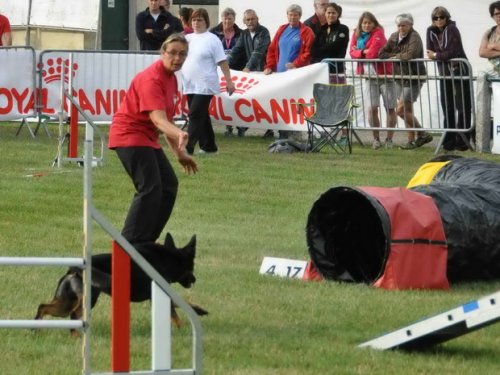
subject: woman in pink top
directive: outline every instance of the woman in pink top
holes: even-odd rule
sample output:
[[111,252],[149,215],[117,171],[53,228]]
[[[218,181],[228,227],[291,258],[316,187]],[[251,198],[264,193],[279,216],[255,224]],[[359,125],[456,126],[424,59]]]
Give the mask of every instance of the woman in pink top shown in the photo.
[[[370,126],[376,128],[380,127],[379,109],[380,105],[380,96],[382,96],[387,114],[387,128],[394,128],[397,122],[397,118],[395,110],[396,106],[396,98],[395,85],[394,81],[391,77],[392,73],[392,64],[388,62],[371,62],[369,63],[358,63],[356,73],[366,75],[365,85],[365,99],[369,104],[367,112]],[[365,12],[360,16],[357,27],[351,39],[350,48],[350,54],[353,59],[377,59],[380,50],[387,42],[383,29],[374,15],[369,12]],[[374,139],[372,145],[372,149],[379,149],[381,146],[378,130],[373,130]],[[388,131],[385,143],[386,148],[392,148],[393,131]]]

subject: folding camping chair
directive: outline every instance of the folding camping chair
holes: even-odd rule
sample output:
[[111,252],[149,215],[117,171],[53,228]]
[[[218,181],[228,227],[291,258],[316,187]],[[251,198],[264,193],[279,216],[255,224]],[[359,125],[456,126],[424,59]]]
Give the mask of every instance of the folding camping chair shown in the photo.
[[358,107],[354,102],[354,86],[346,84],[329,84],[315,83],[313,87],[314,109],[314,114],[309,117],[305,116],[308,129],[308,142],[306,150],[310,152],[319,151],[327,145],[331,146],[338,154],[346,154],[352,152],[352,134],[353,108]]

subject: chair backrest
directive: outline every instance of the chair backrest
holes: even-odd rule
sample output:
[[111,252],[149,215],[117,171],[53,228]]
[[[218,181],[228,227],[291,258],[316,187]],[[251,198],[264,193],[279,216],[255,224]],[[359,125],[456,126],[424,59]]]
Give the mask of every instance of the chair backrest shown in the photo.
[[353,102],[354,90],[353,85],[343,84],[331,84],[315,83],[313,87],[313,95],[316,105],[314,114],[311,119],[315,122],[324,125],[336,125],[349,119]]

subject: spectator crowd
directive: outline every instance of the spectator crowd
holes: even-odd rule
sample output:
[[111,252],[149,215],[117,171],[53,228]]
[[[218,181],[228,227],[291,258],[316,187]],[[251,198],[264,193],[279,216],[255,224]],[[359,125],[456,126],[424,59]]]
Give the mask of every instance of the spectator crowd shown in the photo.
[[[220,67],[230,84],[230,69],[248,72],[261,72],[266,75],[276,74],[328,59],[343,59],[347,56],[357,60],[356,74],[366,77],[363,89],[368,102],[365,108],[369,125],[373,128],[372,148],[393,147],[393,131],[399,116],[408,130],[407,141],[401,149],[414,149],[432,141],[432,135],[423,131],[412,131],[422,127],[413,108],[425,80],[418,78],[426,75],[426,65],[420,59],[427,58],[435,61],[440,76],[440,102],[443,113],[443,127],[448,129],[469,129],[471,125],[471,89],[468,82],[458,77],[470,75],[468,65],[452,59],[467,60],[458,26],[447,9],[441,6],[436,7],[429,13],[430,23],[423,39],[413,26],[414,22],[410,12],[395,16],[395,30],[386,37],[385,31],[372,12],[364,11],[353,31],[341,22],[342,5],[324,0],[311,0],[314,14],[302,22],[303,11],[300,5],[292,4],[286,9],[284,22],[272,37],[266,27],[260,24],[257,12],[252,9],[245,10],[241,18],[244,28],[238,26],[236,13],[231,7],[221,11],[221,22],[210,28],[208,13],[202,9],[180,8],[177,17],[171,13],[170,0],[146,0],[147,8],[136,16],[136,32],[141,50],[158,50],[169,36],[178,33],[185,34],[190,45],[188,58],[182,72],[190,90],[190,106],[195,106],[189,124],[198,124],[198,129],[190,129],[189,133],[201,144],[206,144],[209,152],[217,149],[212,134],[208,129],[211,125],[204,115],[211,96],[218,92],[213,82],[214,69]],[[478,90],[488,91],[488,77],[500,75],[500,0],[489,4],[489,13],[495,25],[487,29],[480,40],[479,56],[490,61],[492,70],[478,74]],[[446,151],[465,151],[469,142],[475,135],[448,131],[442,145]],[[343,61],[329,62],[330,84],[345,84],[345,69]],[[6,16],[0,14],[0,46],[10,46],[12,42],[10,25]],[[380,97],[385,109],[387,134],[383,142],[380,137]],[[247,128],[238,128],[235,135],[232,126],[227,126],[225,135],[244,137]],[[267,130],[264,137],[274,137],[273,130]],[[279,138],[288,138],[288,132],[279,132]],[[191,58],[191,54],[197,54],[197,62]],[[362,59],[379,59],[362,63]],[[403,79],[389,78],[398,76],[410,77]],[[207,68],[200,67],[202,60]],[[207,32],[215,37],[209,38]],[[220,46],[213,44],[217,40]]]

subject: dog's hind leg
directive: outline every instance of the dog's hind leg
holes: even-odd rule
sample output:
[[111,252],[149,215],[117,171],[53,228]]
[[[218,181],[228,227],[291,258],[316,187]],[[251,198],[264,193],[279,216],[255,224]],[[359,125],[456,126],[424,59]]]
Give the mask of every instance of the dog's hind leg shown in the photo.
[[181,320],[176,311],[176,307],[174,303],[171,303],[171,320],[174,325],[178,328],[179,328],[183,325],[182,324]]
[[41,304],[38,306],[37,313],[35,317],[36,320],[43,319],[47,315],[58,317],[63,317],[61,318],[67,317],[74,308],[74,301],[70,301],[64,300],[58,298],[54,298],[50,303],[45,304]]
[[[84,296],[80,295],[77,302],[74,307],[74,308],[70,313],[70,318],[73,320],[81,320],[81,319],[83,315],[83,297]],[[79,335],[76,329],[71,329],[70,332],[73,337],[79,337]]]
[[54,300],[50,302],[52,303],[44,304],[40,304],[38,307],[36,315],[34,319],[37,320],[43,319],[46,315],[49,315],[56,316],[58,308],[57,310],[56,306],[57,304],[55,300]]
[[[38,306],[37,313],[34,320],[39,320],[43,318],[48,315],[50,316],[64,318],[72,314],[71,312],[75,307],[71,304],[75,301],[70,301],[58,299],[59,298],[55,298],[49,303],[45,304],[41,304]],[[73,330],[72,328],[71,332],[74,337]]]

